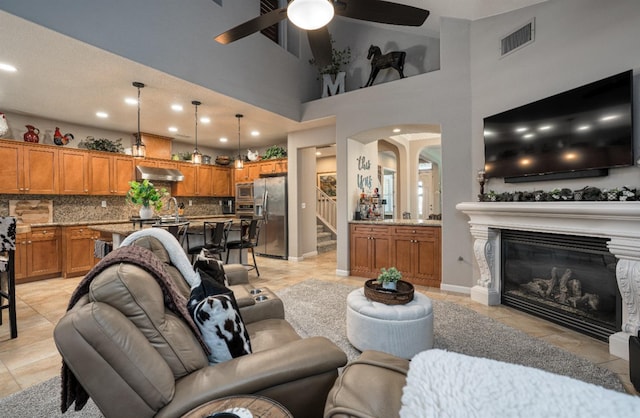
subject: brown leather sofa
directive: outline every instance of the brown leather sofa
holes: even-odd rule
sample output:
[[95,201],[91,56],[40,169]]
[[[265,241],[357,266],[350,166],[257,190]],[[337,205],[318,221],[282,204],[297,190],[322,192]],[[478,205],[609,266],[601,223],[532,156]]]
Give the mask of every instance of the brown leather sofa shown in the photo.
[[[322,337],[301,338],[284,318],[281,302],[256,302],[247,284],[235,284],[234,288],[251,341],[253,353],[214,365],[209,365],[204,351],[187,324],[165,308],[161,288],[152,276],[134,264],[123,263],[106,268],[92,281],[89,292],[56,325],[54,337],[58,349],[69,368],[106,417],[178,417],[209,400],[236,394],[252,394],[265,396],[280,402],[296,417],[321,417],[328,392],[338,376],[338,368],[346,364],[346,354],[333,343]],[[151,238],[140,244],[151,249],[166,263],[169,259],[163,246]],[[190,291],[181,275],[171,266],[167,266],[183,293]]]
[[399,417],[403,387],[406,383],[406,378],[409,368],[409,361],[386,353],[371,350],[362,352],[360,357],[350,363],[345,367],[328,395],[325,407],[324,418],[394,418]]

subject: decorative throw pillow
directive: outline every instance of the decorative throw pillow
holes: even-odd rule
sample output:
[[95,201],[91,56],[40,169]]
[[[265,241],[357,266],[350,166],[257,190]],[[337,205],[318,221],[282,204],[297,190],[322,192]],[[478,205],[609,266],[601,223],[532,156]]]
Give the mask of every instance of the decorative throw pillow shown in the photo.
[[213,364],[251,353],[251,348],[249,336],[239,311],[233,292],[225,287],[203,270],[198,269],[202,279],[201,284],[193,289],[187,307],[210,350],[209,363]]
[[208,358],[210,364],[220,363],[252,352],[248,333],[239,313],[233,306],[231,296],[222,294],[213,296],[208,296],[203,300],[197,303],[193,309],[193,318],[200,330],[204,340],[211,352]]
[[222,261],[212,258],[206,258],[199,255],[194,265],[194,269],[198,270],[203,271],[216,281],[224,286],[229,286],[228,280],[226,275]]

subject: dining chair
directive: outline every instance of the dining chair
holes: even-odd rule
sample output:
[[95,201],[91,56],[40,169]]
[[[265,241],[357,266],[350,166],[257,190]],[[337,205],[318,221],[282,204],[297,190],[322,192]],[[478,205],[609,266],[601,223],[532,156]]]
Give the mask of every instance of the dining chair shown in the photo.
[[166,224],[158,223],[151,225],[154,227],[158,227],[166,229],[169,232],[177,239],[181,246],[185,246],[184,245],[185,240],[188,233],[190,222],[181,222],[177,223],[172,223]]
[[15,260],[16,238],[16,217],[0,217],[0,325],[3,325],[3,310],[9,310],[9,321],[11,338],[17,338],[17,324],[16,305],[15,282]]

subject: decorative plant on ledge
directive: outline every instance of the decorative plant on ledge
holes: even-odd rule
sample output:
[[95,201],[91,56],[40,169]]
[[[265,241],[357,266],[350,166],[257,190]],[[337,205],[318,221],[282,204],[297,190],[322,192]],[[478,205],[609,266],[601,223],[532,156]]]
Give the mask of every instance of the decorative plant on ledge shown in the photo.
[[309,62],[312,65],[316,66],[320,76],[324,74],[330,74],[335,75],[342,71],[342,67],[348,65],[351,59],[351,52],[350,47],[340,50],[334,48],[335,40],[331,37],[330,39],[332,47],[332,57],[331,64],[322,67],[318,67],[315,59],[310,59]]
[[282,147],[275,145],[273,145],[266,150],[263,158],[266,159],[284,158],[288,155],[287,154],[286,150]]
[[126,195],[126,200],[136,205],[140,205],[140,217],[143,219],[149,219],[153,214],[153,210],[159,211],[163,205],[162,198],[168,194],[165,188],[157,190],[152,183],[145,179],[141,182],[133,181],[129,181],[130,188]]

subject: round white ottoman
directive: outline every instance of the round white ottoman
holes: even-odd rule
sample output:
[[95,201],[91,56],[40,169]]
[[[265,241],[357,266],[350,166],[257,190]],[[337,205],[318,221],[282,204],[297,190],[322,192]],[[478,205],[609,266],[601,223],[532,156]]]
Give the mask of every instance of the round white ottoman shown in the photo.
[[364,288],[360,288],[351,292],[347,298],[347,310],[346,319],[347,337],[351,344],[359,350],[375,350],[385,352],[406,359],[411,359],[415,354],[433,347],[433,317],[431,300],[423,294],[415,292],[413,301],[403,305],[388,305],[367,299],[364,294]]

